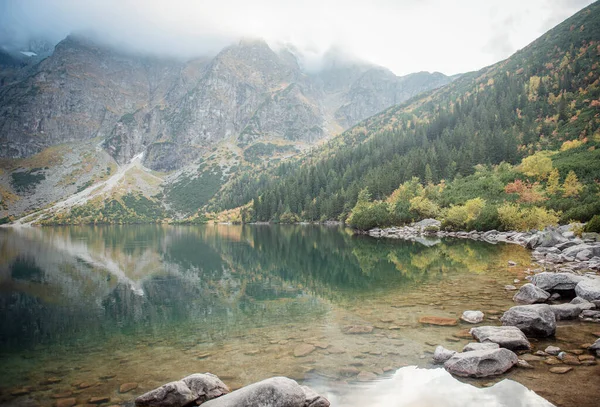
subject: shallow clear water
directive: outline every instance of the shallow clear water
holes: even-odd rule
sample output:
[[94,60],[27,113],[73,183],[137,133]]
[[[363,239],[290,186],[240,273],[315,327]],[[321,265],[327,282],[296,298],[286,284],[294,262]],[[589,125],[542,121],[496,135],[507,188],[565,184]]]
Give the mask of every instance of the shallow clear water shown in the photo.
[[[456,240],[418,243],[353,236],[349,230],[314,226],[146,226],[0,229],[0,403],[18,405],[53,405],[53,396],[71,394],[80,404],[95,396],[111,397],[111,404],[128,404],[134,397],[157,386],[195,372],[213,372],[233,389],[273,375],[284,375],[309,384],[327,394],[338,405],[369,405],[362,397],[370,391],[393,398],[378,403],[373,396],[371,405],[426,405],[424,396],[432,397],[431,387],[423,386],[421,404],[407,404],[406,397],[397,397],[402,386],[390,384],[416,375],[402,366],[431,367],[431,354],[437,343],[457,350],[470,341],[464,337],[465,324],[449,327],[422,326],[417,319],[425,315],[457,317],[466,309],[482,309],[489,318],[486,322],[494,325],[501,311],[512,305],[512,294],[502,287],[524,277],[531,255],[519,246]],[[523,383],[554,401],[560,392],[543,367],[534,371],[513,371],[506,376]],[[471,388],[487,402],[472,405],[507,405],[501,398],[515,393],[517,384],[509,381],[487,389]],[[452,389],[468,395],[465,385],[448,376],[440,379],[438,370],[419,370],[423,382],[442,380],[445,395]],[[565,324],[565,342],[586,341],[593,328]],[[373,327],[371,333],[347,334],[348,326]],[[138,388],[120,394],[120,384],[135,382]],[[470,385],[491,385],[490,380],[470,380]],[[508,267],[508,260],[516,261],[520,266]],[[534,388],[541,380],[551,385]],[[534,395],[522,400],[542,400]]]

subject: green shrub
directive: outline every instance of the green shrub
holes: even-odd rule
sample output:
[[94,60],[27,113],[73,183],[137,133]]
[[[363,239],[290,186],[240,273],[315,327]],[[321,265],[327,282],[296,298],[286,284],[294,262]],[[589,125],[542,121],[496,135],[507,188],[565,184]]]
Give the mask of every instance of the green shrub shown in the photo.
[[541,230],[548,226],[554,226],[558,224],[559,216],[560,214],[552,210],[548,210],[540,207],[521,208],[518,204],[506,203],[498,207],[498,214],[502,227],[506,230],[526,231],[534,229]]
[[502,228],[502,224],[498,215],[498,207],[493,205],[486,205],[478,216],[467,224],[467,230],[487,231],[490,230],[498,230]]
[[600,215],[594,215],[590,221],[585,225],[584,230],[584,231],[589,233],[591,232],[600,233]]

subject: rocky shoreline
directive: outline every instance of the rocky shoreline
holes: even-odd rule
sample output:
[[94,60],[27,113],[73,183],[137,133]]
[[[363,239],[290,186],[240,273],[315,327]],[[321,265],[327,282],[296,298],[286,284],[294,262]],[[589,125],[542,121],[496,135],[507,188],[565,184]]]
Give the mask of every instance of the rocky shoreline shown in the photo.
[[[517,305],[507,310],[500,319],[502,326],[478,326],[468,331],[478,342],[467,344],[460,353],[438,346],[433,356],[434,363],[443,365],[446,370],[456,376],[481,378],[505,373],[514,366],[533,368],[527,361],[540,360],[552,366],[549,371],[555,374],[565,374],[577,366],[597,365],[596,358],[600,358],[600,338],[593,343],[582,344],[580,349],[563,350],[555,346],[535,350],[529,339],[554,337],[556,330],[557,321],[575,319],[588,323],[600,323],[600,277],[597,272],[600,268],[600,243],[598,234],[592,233],[576,237],[571,225],[530,232],[499,232],[494,230],[485,232],[452,232],[440,231],[440,222],[431,218],[408,226],[369,230],[366,234],[376,238],[391,238],[422,242],[429,245],[438,243],[435,238],[453,237],[484,241],[493,244],[500,242],[517,244],[532,250],[532,259],[543,267],[528,272],[527,281],[519,288],[508,284],[505,290],[518,290],[512,299]],[[475,324],[482,322],[484,318],[482,311],[464,311],[461,320]],[[509,266],[516,266],[515,262],[509,262]]]
[[535,261],[547,269],[569,272],[579,272],[583,270],[600,270],[600,233],[583,233],[581,237],[576,236],[573,230],[573,225],[566,225],[558,227],[550,227],[541,231],[519,232],[512,231],[504,232],[493,230],[484,232],[476,231],[465,231],[453,232],[440,230],[441,225],[440,221],[433,219],[426,219],[416,223],[403,227],[377,228],[359,233],[368,235],[375,238],[385,238],[415,241],[429,246],[439,243],[439,238],[456,238],[483,241],[491,244],[504,243],[517,244],[532,250],[532,255]]
[[203,404],[207,407],[233,407],[237,406],[256,407],[264,406],[277,407],[329,407],[329,401],[307,386],[301,386],[295,381],[286,377],[275,377],[245,386],[232,392],[217,376],[210,373],[201,374],[197,373],[176,381],[165,384],[136,398],[135,407],[180,407]]

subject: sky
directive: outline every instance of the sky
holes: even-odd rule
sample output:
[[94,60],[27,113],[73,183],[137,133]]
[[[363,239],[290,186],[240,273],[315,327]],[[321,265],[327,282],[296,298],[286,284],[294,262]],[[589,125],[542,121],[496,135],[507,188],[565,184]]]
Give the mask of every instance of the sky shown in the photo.
[[219,50],[241,38],[263,38],[273,46],[290,43],[301,52],[308,67],[318,69],[322,56],[333,47],[347,54],[388,68],[398,75],[421,71],[438,71],[450,75],[479,69],[504,59],[577,11],[594,1],[588,0],[304,0],[296,1],[272,0],[0,0],[0,44],[41,36],[57,42],[73,31],[92,33],[107,43],[140,52],[185,58],[216,54]]

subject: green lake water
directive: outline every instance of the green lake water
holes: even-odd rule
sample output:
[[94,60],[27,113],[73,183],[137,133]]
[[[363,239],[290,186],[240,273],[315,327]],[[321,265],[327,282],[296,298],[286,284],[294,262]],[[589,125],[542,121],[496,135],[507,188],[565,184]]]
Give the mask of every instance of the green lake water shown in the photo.
[[[310,385],[327,395],[335,405],[490,405],[549,405],[516,381],[520,382],[557,404],[572,379],[581,383],[581,375],[558,381],[541,365],[530,371],[514,369],[502,378],[459,382],[430,364],[432,352],[438,343],[459,351],[468,341],[465,334],[469,324],[459,322],[456,326],[424,326],[417,321],[421,316],[459,317],[465,309],[484,310],[489,324],[498,325],[497,317],[512,304],[512,293],[503,287],[525,277],[531,265],[530,253],[519,246],[458,240],[411,242],[355,236],[348,229],[313,226],[165,226],[145,225],[139,226],[28,228],[0,228],[0,405],[52,406],[61,397],[75,397],[80,405],[99,395],[112,398],[103,405],[131,405],[133,397],[160,385],[197,372],[213,372],[233,389],[275,375],[284,375]],[[591,337],[592,328],[573,322],[560,327],[554,344],[577,346]],[[137,387],[122,394],[119,390],[123,383],[135,383]],[[447,394],[462,394],[466,399],[455,396],[451,404]],[[508,267],[509,259],[518,262],[518,267]],[[362,334],[347,333],[357,329],[370,331]],[[512,379],[487,388],[504,378]]]

